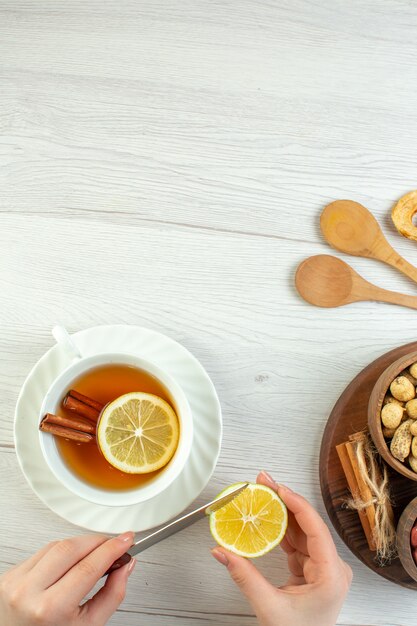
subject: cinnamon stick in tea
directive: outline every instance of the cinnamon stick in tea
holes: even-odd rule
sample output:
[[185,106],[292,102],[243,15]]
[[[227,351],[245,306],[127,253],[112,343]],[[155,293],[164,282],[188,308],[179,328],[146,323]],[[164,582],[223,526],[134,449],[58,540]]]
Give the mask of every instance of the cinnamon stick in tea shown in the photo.
[[96,431],[96,424],[93,422],[84,418],[75,416],[71,417],[68,417],[60,415],[56,415],[48,413],[45,416],[42,421],[50,424],[54,424],[60,426],[74,430],[95,435]]
[[72,389],[66,394],[95,409],[100,413],[103,408],[103,404],[77,391],[73,389]]
[[63,406],[75,415],[72,417],[51,414],[48,412],[42,420],[40,426],[40,430],[46,432],[82,443],[87,443],[95,440],[96,426],[97,421],[103,406],[101,403],[82,394],[74,390],[70,390],[64,399]]
[[40,424],[40,428],[43,432],[47,432],[51,434],[69,439],[81,443],[89,443],[95,440],[95,438],[91,433],[81,432],[76,430],[52,423],[44,418]]
[[103,407],[102,404],[74,390],[70,390],[63,401],[63,406],[69,411],[71,411],[82,417],[95,421],[96,422]]

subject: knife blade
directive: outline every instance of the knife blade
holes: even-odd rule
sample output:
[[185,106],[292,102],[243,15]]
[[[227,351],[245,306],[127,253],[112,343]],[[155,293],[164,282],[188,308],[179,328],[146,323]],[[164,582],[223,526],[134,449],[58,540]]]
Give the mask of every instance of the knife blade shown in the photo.
[[245,483],[240,485],[228,493],[216,499],[173,521],[134,543],[128,551],[116,560],[105,574],[106,575],[128,563],[133,556],[145,550],[155,544],[189,526],[229,503],[247,487],[249,483]]

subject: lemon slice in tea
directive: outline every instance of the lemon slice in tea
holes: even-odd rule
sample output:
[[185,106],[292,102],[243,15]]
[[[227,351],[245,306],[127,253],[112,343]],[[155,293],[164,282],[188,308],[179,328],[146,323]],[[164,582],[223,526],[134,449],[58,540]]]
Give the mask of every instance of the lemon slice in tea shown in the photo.
[[123,472],[140,474],[156,471],[166,465],[172,457],[178,445],[179,433],[179,425],[177,416],[172,408],[166,401],[155,395],[141,392],[133,392],[121,396],[107,405],[102,412],[99,422],[97,433],[97,441],[100,449],[107,461],[112,465]]
[[[221,546],[240,556],[251,558],[262,556],[278,545],[284,537],[287,528],[288,520],[287,508],[280,498],[272,489],[260,484],[250,484],[229,503],[218,510],[210,514],[210,529],[214,539]],[[225,495],[230,491],[245,483],[239,483],[229,487],[218,496]]]

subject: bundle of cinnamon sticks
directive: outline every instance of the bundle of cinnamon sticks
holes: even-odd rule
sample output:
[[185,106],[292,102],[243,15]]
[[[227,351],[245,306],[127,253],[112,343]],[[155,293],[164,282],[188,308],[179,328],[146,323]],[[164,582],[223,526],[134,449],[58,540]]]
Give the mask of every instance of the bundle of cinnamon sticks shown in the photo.
[[350,436],[349,440],[336,446],[337,451],[352,497],[352,498],[344,503],[350,508],[357,511],[365,534],[369,549],[376,552],[376,558],[380,565],[384,565],[392,559],[396,552],[396,536],[393,511],[390,500],[388,474],[385,466],[380,470],[378,456],[367,432],[359,432]]
[[[354,445],[351,437],[350,440],[336,446],[337,452],[351,493],[354,500],[359,500],[365,502],[371,501],[372,497],[369,489],[360,473],[358,463],[354,451]],[[368,506],[358,511],[359,516],[369,547],[370,551],[376,551],[376,545],[374,537],[375,525],[375,507],[373,503]]]
[[97,420],[104,405],[74,390],[70,390],[65,397],[63,401],[63,405],[67,412],[72,413],[71,417],[62,415],[57,415],[49,413],[45,415],[40,424],[40,430],[81,443],[88,443],[95,440],[96,426]]

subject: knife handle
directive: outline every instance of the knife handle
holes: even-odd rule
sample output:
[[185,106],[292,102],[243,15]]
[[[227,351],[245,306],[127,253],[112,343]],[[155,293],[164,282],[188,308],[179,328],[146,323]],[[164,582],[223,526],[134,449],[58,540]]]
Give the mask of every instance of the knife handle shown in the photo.
[[126,552],[113,563],[109,568],[103,575],[104,576],[105,576],[122,567],[127,564],[131,561],[132,557],[128,552]]

